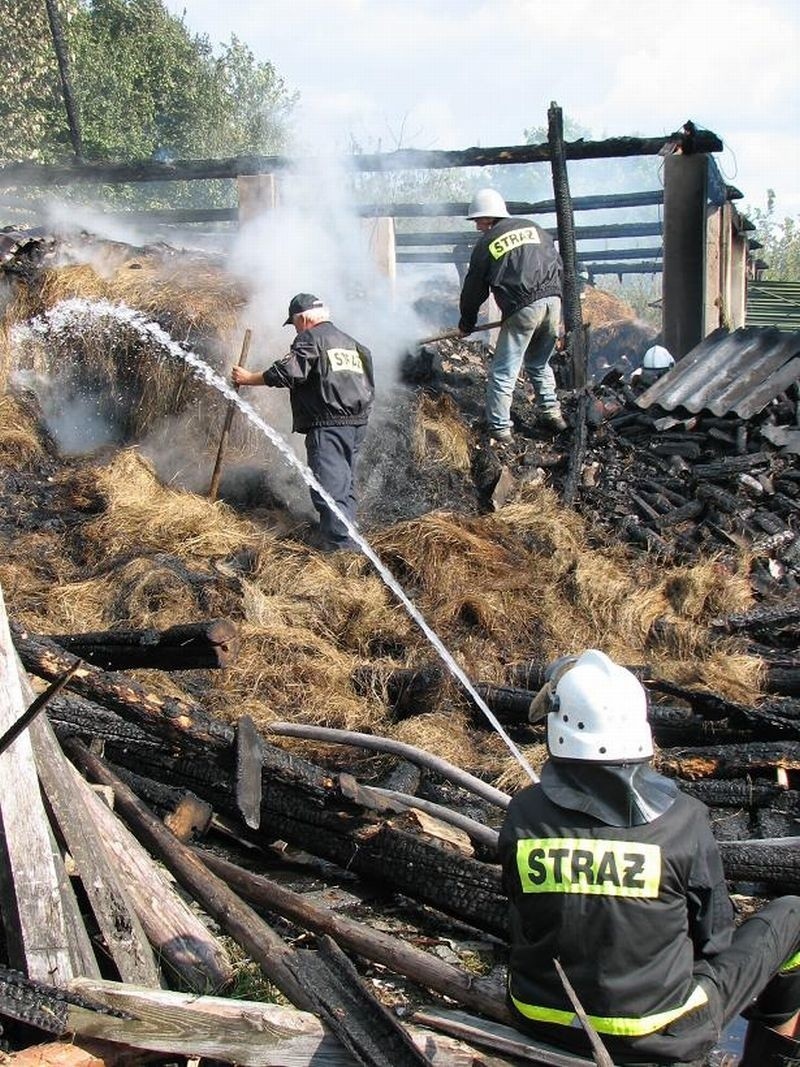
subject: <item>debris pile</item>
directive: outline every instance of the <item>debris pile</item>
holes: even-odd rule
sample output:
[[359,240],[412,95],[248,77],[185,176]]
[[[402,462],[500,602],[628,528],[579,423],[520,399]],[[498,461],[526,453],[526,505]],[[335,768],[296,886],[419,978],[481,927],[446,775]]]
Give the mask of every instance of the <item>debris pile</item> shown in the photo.
[[[0,1005],[14,1047],[65,1034],[128,1045],[163,1062],[311,1063],[505,1063],[521,1040],[504,1027],[505,904],[496,861],[496,831],[510,792],[526,783],[522,770],[370,566],[360,555],[320,556],[304,540],[302,526],[224,492],[219,502],[163,483],[131,439],[92,454],[65,458],[51,439],[34,397],[11,388],[0,399],[0,584],[8,616],[0,646],[9,691],[2,731],[41,698],[33,724],[0,757],[6,876],[15,884],[19,917],[4,916]],[[797,418],[790,391],[750,419],[656,412],[619,375],[564,403],[570,427],[560,436],[537,425],[533,398],[520,383],[512,443],[495,444],[480,430],[487,349],[476,342],[446,342],[408,356],[405,380],[377,414],[365,464],[361,524],[370,542],[535,768],[544,760],[543,730],[526,719],[545,664],[556,655],[597,644],[636,671],[649,691],[659,767],[709,806],[731,886],[752,895],[799,891],[800,863],[794,841],[799,813],[797,543],[800,486],[794,456],[775,435]],[[232,996],[244,967],[254,973],[244,1004]],[[198,456],[211,470],[214,454],[200,434]],[[28,317],[19,298],[8,326]],[[42,924],[39,899],[57,905]],[[142,373],[157,355],[139,352]],[[99,1062],[117,1062],[106,1044]]]

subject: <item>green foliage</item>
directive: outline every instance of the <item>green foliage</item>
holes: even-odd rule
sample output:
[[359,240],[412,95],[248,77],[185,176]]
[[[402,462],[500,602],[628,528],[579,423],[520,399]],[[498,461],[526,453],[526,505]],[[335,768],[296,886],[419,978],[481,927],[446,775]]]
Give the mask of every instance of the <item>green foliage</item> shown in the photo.
[[756,226],[756,236],[763,246],[757,254],[769,265],[763,276],[769,280],[800,281],[800,216],[793,217],[787,216],[778,221],[775,214],[775,192],[770,188],[767,192],[766,209],[755,208],[749,216]]
[[[84,149],[88,160],[131,161],[151,158],[208,158],[244,154],[276,154],[283,148],[288,120],[298,95],[290,92],[270,62],[257,62],[248,47],[233,36],[216,56],[207,37],[191,33],[182,19],[169,14],[161,0],[58,0],[70,54],[73,91],[78,104]],[[6,79],[0,113],[0,160],[29,159],[54,163],[71,157],[71,147],[50,31],[43,0],[4,0],[0,7],[0,38],[5,42],[1,67]],[[219,183],[190,183],[192,188],[169,187],[171,203],[219,203],[224,197]],[[160,203],[159,189],[109,190],[105,199]]]

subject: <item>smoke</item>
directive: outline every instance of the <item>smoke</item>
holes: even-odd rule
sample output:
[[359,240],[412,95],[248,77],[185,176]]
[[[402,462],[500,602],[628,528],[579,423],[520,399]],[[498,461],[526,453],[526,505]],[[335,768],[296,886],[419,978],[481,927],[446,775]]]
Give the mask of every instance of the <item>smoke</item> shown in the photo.
[[333,322],[371,349],[376,370],[377,391],[388,388],[395,379],[402,354],[424,334],[424,325],[393,285],[391,277],[379,269],[376,253],[386,235],[381,221],[359,218],[352,190],[354,176],[340,158],[317,156],[278,176],[279,203],[241,226],[231,254],[230,267],[251,289],[246,322],[254,329],[254,353],[270,358],[259,367],[286,353],[295,335],[291,327],[282,327],[291,295],[307,291],[320,297],[330,309]]

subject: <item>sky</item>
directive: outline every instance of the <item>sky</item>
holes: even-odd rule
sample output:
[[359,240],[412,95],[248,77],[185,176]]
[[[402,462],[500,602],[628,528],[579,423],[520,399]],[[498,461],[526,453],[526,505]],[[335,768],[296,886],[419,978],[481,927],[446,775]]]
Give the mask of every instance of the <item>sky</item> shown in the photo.
[[718,135],[726,147],[716,158],[725,181],[743,191],[745,210],[766,206],[766,189],[775,190],[777,217],[800,213],[800,4],[794,0],[560,0],[244,0],[165,0],[166,6],[216,46],[235,35],[248,45],[258,60],[271,62],[289,87],[300,92],[299,129],[310,151],[347,146],[353,137],[367,152],[400,148],[447,149],[523,144],[526,129],[545,126],[551,100],[595,138],[637,134],[649,137],[670,134],[688,119]]

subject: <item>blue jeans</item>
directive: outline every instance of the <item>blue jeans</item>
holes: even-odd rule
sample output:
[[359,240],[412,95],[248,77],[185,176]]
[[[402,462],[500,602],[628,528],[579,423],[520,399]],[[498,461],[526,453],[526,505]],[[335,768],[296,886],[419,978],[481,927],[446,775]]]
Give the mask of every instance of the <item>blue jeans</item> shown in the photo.
[[554,348],[561,316],[561,298],[549,296],[522,308],[506,319],[501,327],[494,355],[488,371],[486,402],[486,420],[490,431],[511,428],[511,407],[515,385],[523,364],[534,387],[539,405],[544,411],[561,413],[555,389],[555,377],[549,362]]

